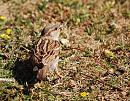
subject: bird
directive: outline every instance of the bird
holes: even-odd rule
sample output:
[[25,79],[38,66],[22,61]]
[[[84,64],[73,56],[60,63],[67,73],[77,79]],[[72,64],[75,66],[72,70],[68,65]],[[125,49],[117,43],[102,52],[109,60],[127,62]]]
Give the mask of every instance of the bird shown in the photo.
[[59,78],[62,78],[62,75],[59,73],[58,68],[59,56],[60,48],[60,44],[59,37],[61,29],[61,25],[59,24],[50,24],[46,26],[42,29],[41,36],[35,47],[34,52],[33,50],[33,55],[31,56],[32,60],[32,61],[34,65],[33,71],[37,71],[37,73],[36,78],[41,81],[42,80],[44,80],[50,72],[54,71]]

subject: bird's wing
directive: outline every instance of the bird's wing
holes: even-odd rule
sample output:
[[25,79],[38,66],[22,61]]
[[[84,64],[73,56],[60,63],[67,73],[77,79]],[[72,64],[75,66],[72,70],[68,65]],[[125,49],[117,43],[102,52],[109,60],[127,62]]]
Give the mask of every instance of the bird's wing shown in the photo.
[[51,38],[41,38],[38,43],[36,47],[35,53],[36,57],[38,57],[41,62],[45,65],[47,65],[58,56],[60,48],[60,46],[59,41],[50,39]]

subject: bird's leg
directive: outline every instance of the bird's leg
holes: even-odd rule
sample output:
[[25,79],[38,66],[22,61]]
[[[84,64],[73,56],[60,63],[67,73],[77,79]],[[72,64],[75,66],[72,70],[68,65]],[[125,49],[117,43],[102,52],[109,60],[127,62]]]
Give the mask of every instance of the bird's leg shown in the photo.
[[[60,72],[59,72],[57,67],[55,68],[55,72],[56,74],[59,78],[63,78],[63,76],[60,74]],[[57,65],[58,66],[58,65]]]
[[56,72],[56,74],[59,78],[63,78],[63,77],[59,72],[58,70],[54,71]]
[[53,79],[52,82],[54,83],[53,87],[59,85],[63,84],[61,82],[61,80],[63,77],[58,70],[58,68],[56,66],[54,71],[57,77],[55,78],[57,79]]

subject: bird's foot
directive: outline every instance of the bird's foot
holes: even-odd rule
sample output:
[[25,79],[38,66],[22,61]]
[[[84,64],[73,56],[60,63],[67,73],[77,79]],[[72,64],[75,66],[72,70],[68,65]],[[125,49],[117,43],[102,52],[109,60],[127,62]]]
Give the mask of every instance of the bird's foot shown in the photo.
[[57,76],[59,77],[57,78],[63,78],[65,76],[63,76],[58,72],[60,71],[55,71]]

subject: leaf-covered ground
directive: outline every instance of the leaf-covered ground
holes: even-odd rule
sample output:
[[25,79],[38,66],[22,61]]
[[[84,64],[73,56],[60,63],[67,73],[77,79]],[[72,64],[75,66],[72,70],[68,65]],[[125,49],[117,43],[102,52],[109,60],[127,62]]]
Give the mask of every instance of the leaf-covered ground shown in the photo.
[[[45,81],[41,82],[40,86],[36,85],[35,84],[35,88],[31,88],[32,91],[28,91],[28,90],[25,86],[26,84],[15,82],[0,82],[0,100],[3,101],[90,101],[126,101],[130,100],[130,0],[1,0],[0,3],[0,78],[14,78],[14,74],[13,72],[17,59],[25,60],[29,57],[29,53],[33,48],[34,45],[37,41],[39,39],[40,33],[44,26],[50,23],[59,22],[64,25],[60,36],[62,47],[60,54],[60,59],[59,66],[61,74],[64,76],[62,79],[57,80],[55,75],[50,76],[51,81]],[[27,77],[29,75],[24,75],[24,71],[20,71],[21,75]]]

